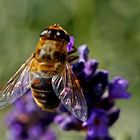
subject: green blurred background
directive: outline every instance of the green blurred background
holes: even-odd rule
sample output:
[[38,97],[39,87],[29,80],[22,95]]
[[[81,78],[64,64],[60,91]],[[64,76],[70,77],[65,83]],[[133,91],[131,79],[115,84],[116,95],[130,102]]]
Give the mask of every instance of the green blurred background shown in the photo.
[[[0,0],[0,86],[4,85],[11,76],[30,55],[35,48],[40,32],[51,24],[59,23],[67,30],[69,34],[74,35],[76,46],[86,43],[90,49],[90,57],[97,59],[100,63],[100,68],[108,70],[110,73],[110,79],[116,75],[121,75],[128,79],[130,83],[129,91],[132,93],[132,98],[128,101],[119,101],[118,105],[122,110],[120,118],[116,124],[111,128],[111,133],[115,140],[140,140],[140,97],[139,93],[140,77],[140,38],[140,0],[68,0],[19,0]],[[70,132],[65,133],[62,131],[55,128],[59,137],[59,140],[79,140],[84,139],[82,133]],[[6,127],[4,123],[5,116],[10,108],[1,111],[0,116],[0,140],[6,140]]]

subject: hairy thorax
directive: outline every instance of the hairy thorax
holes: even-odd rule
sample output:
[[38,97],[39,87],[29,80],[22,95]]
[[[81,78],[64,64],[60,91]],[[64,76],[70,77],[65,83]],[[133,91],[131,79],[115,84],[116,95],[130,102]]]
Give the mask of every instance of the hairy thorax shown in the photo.
[[34,59],[32,60],[31,67],[31,71],[38,72],[42,72],[47,74],[47,76],[50,75],[50,76],[61,72],[63,71],[65,64],[65,63],[67,60],[67,53],[65,44],[64,44],[61,42],[49,40],[48,40],[44,42],[40,48],[36,47],[38,48],[36,51]]

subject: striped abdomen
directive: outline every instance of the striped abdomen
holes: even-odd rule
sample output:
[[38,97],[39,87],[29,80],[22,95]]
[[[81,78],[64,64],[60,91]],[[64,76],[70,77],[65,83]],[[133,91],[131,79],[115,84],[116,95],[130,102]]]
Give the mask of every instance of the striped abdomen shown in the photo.
[[52,111],[57,107],[59,106],[60,102],[60,101],[54,92],[54,90],[53,90],[51,81],[52,77],[47,78],[43,78],[41,75],[41,73],[33,73],[32,71],[31,76],[31,84],[32,94],[38,106],[44,110],[51,111]]

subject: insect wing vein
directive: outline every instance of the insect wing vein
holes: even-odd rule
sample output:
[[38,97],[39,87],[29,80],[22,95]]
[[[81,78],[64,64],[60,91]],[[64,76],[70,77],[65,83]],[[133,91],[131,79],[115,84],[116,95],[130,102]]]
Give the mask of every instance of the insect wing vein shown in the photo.
[[2,89],[0,92],[0,108],[2,108],[12,103],[25,93],[30,89],[30,78],[29,69],[29,65],[31,61],[33,56],[32,56],[27,59],[27,60],[20,68],[7,83]]
[[[68,110],[69,111],[77,118],[82,121],[85,121],[87,118],[87,105],[84,96],[82,92],[75,76],[69,64],[70,63],[66,63],[66,67],[64,71],[63,70],[62,75],[58,75],[53,77],[52,80],[52,85],[55,92],[58,97],[61,101],[61,102]],[[59,87],[61,87],[59,91]],[[59,84],[59,86],[58,87],[58,82]]]

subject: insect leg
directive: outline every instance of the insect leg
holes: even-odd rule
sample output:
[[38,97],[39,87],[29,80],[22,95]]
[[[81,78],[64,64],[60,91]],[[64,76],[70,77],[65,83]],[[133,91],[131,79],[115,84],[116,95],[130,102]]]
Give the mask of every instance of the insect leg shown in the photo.
[[70,55],[76,52],[77,50],[78,49],[74,46],[72,46],[72,49],[69,53],[68,51],[68,55]]
[[68,62],[71,63],[79,58],[79,57],[71,54],[75,53],[77,50],[78,49],[74,46],[72,46],[72,50],[69,52],[68,53]]
[[71,65],[71,63],[79,58],[79,56],[76,56],[72,55],[68,57],[68,61]]

